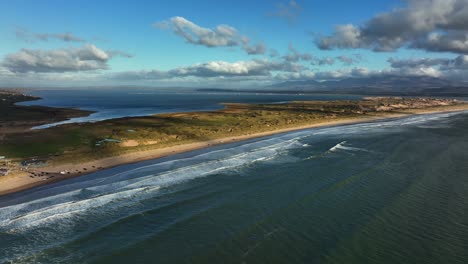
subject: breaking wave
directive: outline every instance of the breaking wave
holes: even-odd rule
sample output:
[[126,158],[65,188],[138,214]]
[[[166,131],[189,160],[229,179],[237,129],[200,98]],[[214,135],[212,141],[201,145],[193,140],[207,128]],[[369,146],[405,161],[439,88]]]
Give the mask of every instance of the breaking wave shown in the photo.
[[355,147],[346,146],[347,141],[343,141],[330,148],[329,151],[332,152],[339,150],[355,151],[370,152],[372,152],[363,148],[359,148]]
[[94,179],[56,187],[47,191],[57,193],[27,202],[0,208],[0,231],[6,232],[22,228],[26,228],[44,224],[51,224],[55,221],[84,213],[88,210],[96,208],[103,210],[113,210],[141,200],[150,198],[162,188],[199,178],[243,167],[258,162],[265,162],[285,153],[288,149],[302,147],[297,138],[286,140],[280,140],[272,138],[262,141],[243,145],[231,150],[220,150],[202,154],[189,158],[169,161],[146,166],[115,174],[102,179]]

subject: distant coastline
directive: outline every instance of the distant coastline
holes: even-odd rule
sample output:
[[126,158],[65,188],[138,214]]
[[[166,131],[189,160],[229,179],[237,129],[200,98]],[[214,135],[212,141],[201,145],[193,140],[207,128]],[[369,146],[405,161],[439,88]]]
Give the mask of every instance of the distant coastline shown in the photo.
[[16,103],[31,101],[36,101],[42,99],[39,97],[27,94],[26,90],[22,89],[0,89],[0,140],[7,134],[28,130],[32,127],[57,122],[68,120],[74,118],[88,116],[94,112],[90,111],[70,108],[64,108],[41,106],[25,106],[19,105]]

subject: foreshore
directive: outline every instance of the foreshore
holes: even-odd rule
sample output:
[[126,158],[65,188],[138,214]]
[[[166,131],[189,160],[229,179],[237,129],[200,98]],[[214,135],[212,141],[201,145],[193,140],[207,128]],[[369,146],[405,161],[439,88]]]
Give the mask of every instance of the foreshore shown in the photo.
[[[407,117],[412,115],[467,111],[468,109],[468,104],[460,104],[452,106],[435,109],[412,109],[407,112],[391,113],[382,113],[373,115],[339,119],[324,119],[319,122],[308,125],[303,125],[279,129],[272,128],[272,130],[258,133],[254,133],[236,136],[226,137],[210,140],[154,149],[137,151],[81,163],[70,163],[55,165],[48,165],[36,170],[46,174],[50,177],[29,177],[25,174],[18,173],[1,177],[0,180],[0,196],[13,193],[79,176],[116,166],[150,160],[218,145],[236,142],[284,133],[307,129],[369,122],[387,119]],[[84,169],[86,173],[80,171]]]

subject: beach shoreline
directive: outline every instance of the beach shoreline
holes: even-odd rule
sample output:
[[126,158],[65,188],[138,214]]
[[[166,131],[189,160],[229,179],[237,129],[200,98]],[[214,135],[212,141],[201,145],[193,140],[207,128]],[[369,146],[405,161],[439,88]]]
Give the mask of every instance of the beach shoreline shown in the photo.
[[[227,137],[161,148],[137,151],[116,156],[107,157],[100,159],[81,163],[71,164],[49,165],[31,170],[45,173],[50,176],[43,178],[36,178],[28,177],[27,174],[14,174],[2,177],[0,187],[0,196],[2,196],[61,181],[90,174],[94,172],[123,165],[136,163],[144,161],[157,159],[191,151],[204,149],[214,146],[254,139],[286,133],[309,129],[347,125],[379,121],[396,118],[402,118],[417,115],[457,112],[468,111],[468,104],[461,104],[442,109],[413,109],[409,112],[391,113],[385,113],[373,115],[351,118],[323,120],[320,122],[307,125],[303,125],[243,135]],[[86,168],[84,173],[76,173],[76,171]]]

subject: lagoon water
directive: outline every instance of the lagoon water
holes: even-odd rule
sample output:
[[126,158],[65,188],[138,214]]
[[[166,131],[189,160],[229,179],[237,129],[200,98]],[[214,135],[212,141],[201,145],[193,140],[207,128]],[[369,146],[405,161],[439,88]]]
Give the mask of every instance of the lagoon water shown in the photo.
[[426,115],[362,124],[306,130],[200,150],[167,158],[118,167],[10,196],[0,197],[0,263],[142,263],[468,263],[468,113]]
[[119,90],[107,89],[58,89],[56,90],[32,90],[27,93],[43,98],[39,100],[22,102],[18,105],[35,105],[55,107],[75,108],[94,111],[96,112],[86,117],[75,118],[61,122],[39,126],[36,129],[46,128],[52,126],[69,123],[86,122],[92,122],[115,118],[134,116],[143,116],[153,114],[164,113],[217,110],[223,108],[222,103],[278,103],[297,100],[335,100],[342,99],[359,100],[362,96],[352,95],[305,94],[267,94],[217,92],[208,92],[185,89],[148,90],[142,89],[123,89]]

